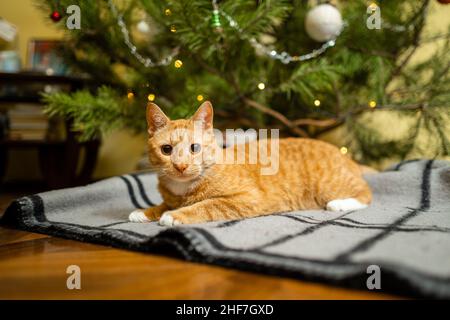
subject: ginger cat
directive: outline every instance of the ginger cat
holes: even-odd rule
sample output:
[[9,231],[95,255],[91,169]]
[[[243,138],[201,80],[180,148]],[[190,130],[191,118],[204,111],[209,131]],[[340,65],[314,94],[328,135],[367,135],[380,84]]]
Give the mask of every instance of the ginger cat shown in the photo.
[[[158,173],[159,181],[159,189],[164,201],[158,206],[133,211],[129,216],[129,220],[135,222],[158,221],[162,225],[169,226],[199,223],[218,220],[237,219],[304,209],[325,209],[335,211],[356,210],[366,208],[371,201],[371,189],[362,177],[360,167],[349,158],[341,154],[337,147],[321,141],[301,138],[290,138],[273,141],[278,142],[278,151],[272,147],[268,149],[278,153],[274,155],[280,163],[276,174],[266,175],[261,174],[261,164],[237,163],[217,163],[217,155],[222,155],[227,150],[218,146],[213,131],[213,109],[210,102],[204,102],[191,119],[170,120],[156,104],[149,103],[147,109],[149,160]],[[247,143],[248,148],[253,144],[269,141],[260,140]],[[244,159],[249,160],[247,147]],[[199,134],[195,128],[201,129]]]

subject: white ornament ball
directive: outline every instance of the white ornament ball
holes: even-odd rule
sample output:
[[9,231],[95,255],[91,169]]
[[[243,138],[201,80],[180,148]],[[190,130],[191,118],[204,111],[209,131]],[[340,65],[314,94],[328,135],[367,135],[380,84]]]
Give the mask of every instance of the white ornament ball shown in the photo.
[[343,22],[341,14],[337,8],[329,4],[322,4],[315,7],[308,12],[306,16],[305,22],[305,26],[307,34],[314,40],[320,42],[325,42],[333,39],[337,37],[341,31],[343,27]]
[[150,27],[148,23],[145,21],[143,20],[139,22],[136,27],[137,27],[137,30],[142,33],[148,33],[150,31]]

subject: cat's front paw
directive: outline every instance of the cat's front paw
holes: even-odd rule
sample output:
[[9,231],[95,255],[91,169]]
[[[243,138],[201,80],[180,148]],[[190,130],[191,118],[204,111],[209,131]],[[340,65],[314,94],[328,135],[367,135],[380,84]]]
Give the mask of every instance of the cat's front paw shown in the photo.
[[129,217],[129,221],[132,222],[138,222],[143,223],[141,222],[146,222],[150,221],[146,215],[145,214],[144,210],[140,209],[137,209],[130,213]]
[[174,226],[182,224],[182,222],[174,216],[174,211],[168,211],[164,213],[159,220],[159,224],[162,226]]

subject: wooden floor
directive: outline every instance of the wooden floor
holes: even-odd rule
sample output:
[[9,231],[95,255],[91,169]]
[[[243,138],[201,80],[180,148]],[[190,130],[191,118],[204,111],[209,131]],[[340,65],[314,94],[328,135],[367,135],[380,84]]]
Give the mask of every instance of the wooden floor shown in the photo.
[[[0,227],[0,299],[390,299],[395,297],[372,292],[350,290],[308,282],[244,272],[201,264],[190,263],[177,259],[161,256],[145,254],[73,241]],[[66,286],[67,277],[66,270],[69,265],[78,265],[81,269],[81,290],[68,290]],[[0,194],[0,215],[11,201],[19,195],[17,194]]]

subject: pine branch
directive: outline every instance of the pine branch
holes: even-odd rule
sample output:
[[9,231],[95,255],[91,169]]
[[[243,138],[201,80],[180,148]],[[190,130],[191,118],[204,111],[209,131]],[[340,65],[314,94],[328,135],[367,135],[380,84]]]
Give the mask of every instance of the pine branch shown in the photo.
[[242,96],[242,100],[249,106],[256,109],[277,119],[278,120],[287,127],[291,131],[299,136],[303,137],[307,137],[309,136],[307,132],[302,129],[298,128],[295,123],[294,123],[280,113],[257,102],[251,99]]
[[[166,67],[146,68],[131,54],[116,19],[105,1],[79,1],[83,14],[81,30],[67,31],[63,23],[52,25],[63,29],[66,35],[65,57],[66,63],[91,76],[93,83],[108,86],[93,93],[82,91],[71,94],[57,94],[47,97],[48,111],[74,119],[74,129],[83,132],[84,139],[118,128],[127,128],[135,131],[146,130],[143,109],[149,93],[156,93],[156,101],[173,117],[185,117],[198,107],[197,95],[201,95],[214,101],[216,112],[225,121],[250,127],[281,128],[290,135],[315,137],[340,126],[347,126],[363,159],[380,159],[392,156],[407,156],[411,150],[421,152],[413,137],[420,132],[427,132],[435,137],[436,143],[429,149],[440,154],[448,154],[450,111],[450,33],[425,38],[423,34],[424,20],[430,0],[414,1],[383,1],[383,19],[393,25],[413,25],[414,29],[407,28],[400,33],[387,29],[368,31],[361,19],[367,8],[366,0],[341,1],[339,7],[349,25],[340,36],[335,46],[313,60],[285,65],[262,54],[249,43],[248,38],[254,38],[263,43],[271,43],[277,50],[297,54],[310,52],[319,46],[305,34],[303,21],[311,4],[306,1],[285,1],[223,0],[219,2],[220,9],[234,18],[243,33],[237,32],[222,15],[220,32],[211,26],[212,9],[210,0],[138,0],[126,1],[114,0],[128,28],[131,41],[136,45],[138,52],[155,60],[178,48],[177,58],[183,61],[183,67],[178,69],[171,65]],[[363,123],[353,128],[348,125],[359,121],[361,114],[374,115],[380,110],[390,110],[406,120],[419,114],[420,118],[402,139],[386,140],[380,128],[371,128]],[[422,44],[446,38],[445,45],[430,58],[416,65],[411,65],[412,57]],[[63,7],[72,4],[72,0],[35,0],[43,9],[45,16],[56,6]],[[151,24],[151,35],[136,35],[136,23],[143,19]],[[131,101],[126,99],[127,90],[132,90],[136,97]],[[378,105],[375,109],[368,108],[367,102],[374,99]],[[265,90],[259,90],[256,85],[261,82],[265,84]],[[320,108],[315,105],[314,100],[320,100]],[[177,32],[169,31],[173,24]],[[170,15],[165,14],[166,9],[172,10]]]
[[414,54],[420,46],[420,41],[424,25],[425,19],[423,12],[427,12],[429,5],[430,0],[425,0],[422,5],[422,6],[413,17],[410,23],[414,22],[415,20],[420,18],[418,25],[415,26],[415,30],[412,43],[412,47],[409,52],[406,56],[398,65],[391,74],[389,78],[386,82],[384,88],[386,89],[390,82],[394,79],[401,73],[403,69],[408,63]]

